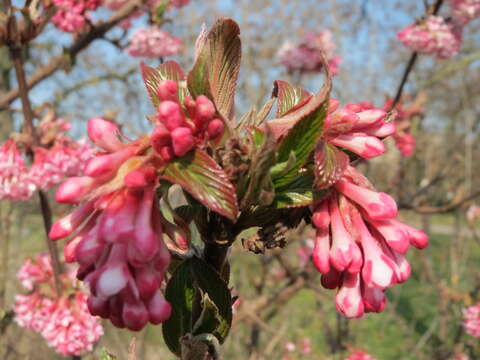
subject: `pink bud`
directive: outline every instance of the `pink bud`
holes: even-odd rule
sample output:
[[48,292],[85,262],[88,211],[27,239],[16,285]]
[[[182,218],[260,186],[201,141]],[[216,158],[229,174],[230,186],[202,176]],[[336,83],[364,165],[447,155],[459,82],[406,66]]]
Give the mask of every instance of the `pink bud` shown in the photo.
[[328,228],[330,224],[330,216],[328,206],[328,201],[324,200],[319,206],[318,205],[314,211],[311,219],[313,224],[317,229],[328,230]]
[[361,129],[369,128],[375,125],[380,122],[385,118],[386,114],[387,113],[383,110],[379,109],[372,109],[363,111],[357,113],[359,120],[355,125],[354,129],[364,132]]
[[156,173],[155,169],[149,167],[147,168],[143,168],[129,172],[124,179],[124,183],[126,187],[134,189],[139,189],[150,185],[154,182],[156,177]]
[[109,317],[113,325],[119,328],[125,328],[125,325],[122,318],[123,306],[124,306],[119,296],[114,296],[109,299],[109,310],[110,314]]
[[367,286],[375,287],[383,289],[394,284],[397,280],[395,271],[396,267],[394,262],[381,248],[378,241],[372,237],[362,219],[359,213],[352,217],[354,226],[359,230],[363,250],[364,264],[362,271],[362,276],[364,281]]
[[335,197],[330,200],[329,205],[331,217],[332,243],[330,254],[330,263],[339,271],[343,271],[348,269],[348,271],[354,273],[360,271],[362,264],[362,259],[361,252],[354,240],[344,227],[341,214],[340,214],[336,198]]
[[390,219],[385,220],[371,220],[370,222],[374,227],[383,237],[389,247],[398,252],[403,254],[407,252],[410,244],[409,235],[402,227],[396,226],[394,222]]
[[195,144],[195,141],[192,132],[190,128],[183,127],[179,127],[172,131],[171,135],[172,139],[173,150],[176,156],[183,156],[193,148]]
[[95,180],[93,178],[86,176],[81,177],[72,177],[68,179],[59,186],[55,195],[55,200],[60,203],[68,203],[73,204],[80,203],[87,194],[94,188],[95,184]]
[[50,240],[58,240],[66,237],[72,234],[77,227],[81,225],[92,212],[94,208],[94,201],[90,201],[86,203],[77,207],[73,212],[66,216],[60,219],[53,224],[49,233]]
[[101,118],[93,118],[88,121],[88,134],[91,140],[98,146],[106,151],[113,152],[121,149],[124,145],[118,138],[119,131],[118,127],[114,124]]
[[382,121],[375,125],[366,129],[365,129],[361,131],[368,135],[377,137],[382,138],[392,135],[396,132],[396,127],[394,123],[392,122],[384,122]]
[[145,301],[150,300],[159,288],[162,278],[161,274],[154,270],[151,266],[147,265],[139,268],[134,268],[135,275],[135,279],[138,290],[139,290],[140,298]]
[[67,263],[71,263],[76,261],[76,249],[79,243],[82,238],[81,236],[75,236],[75,237],[68,241],[64,246],[64,254],[65,262]]
[[98,226],[94,226],[79,242],[75,250],[75,257],[76,261],[80,264],[85,266],[92,265],[100,256],[104,248],[105,244],[101,242],[98,236]]
[[364,307],[363,300],[361,295],[360,278],[360,274],[353,274],[346,272],[344,276],[343,282],[336,296],[336,304],[337,310],[341,313],[347,318],[361,318],[364,314]]
[[338,272],[335,268],[331,267],[330,272],[321,276],[321,283],[324,288],[329,289],[334,289],[340,286],[341,278],[342,273]]
[[346,104],[344,107],[349,110],[354,112],[357,113],[361,112],[363,110],[362,106],[361,106],[357,104]]
[[161,123],[159,123],[155,128],[151,136],[151,143],[154,149],[157,153],[161,153],[160,152],[163,147],[171,144],[171,138],[170,131]]
[[153,188],[146,188],[144,191],[143,198],[140,205],[135,225],[135,231],[133,239],[133,243],[135,247],[139,252],[145,262],[150,261],[156,254],[159,248],[159,241],[158,236],[154,231],[152,225],[152,212],[154,197],[154,192]]
[[108,241],[114,242],[127,243],[132,239],[135,233],[135,226],[136,218],[140,204],[140,198],[136,193],[130,192],[125,193],[125,201],[122,207],[113,216],[113,223],[112,236],[108,238]]
[[365,286],[363,286],[363,291],[362,291],[364,307],[366,312],[374,312],[379,313],[383,311],[386,305],[386,298],[383,291],[377,288]]
[[370,136],[360,133],[353,134],[342,134],[335,137],[330,142],[335,145],[349,150],[366,159],[370,159],[378,156],[383,154],[386,150],[386,149],[382,141],[375,137]]
[[159,85],[157,89],[157,94],[160,100],[163,101],[174,101],[174,102],[178,100],[177,91],[178,93],[178,86],[176,82],[171,80],[163,80]]
[[364,188],[344,180],[340,180],[335,184],[335,188],[363,208],[371,219],[376,220],[390,219],[396,217],[398,212],[395,200],[386,193],[377,192]]
[[195,99],[196,107],[196,120],[197,120],[201,123],[207,122],[209,120],[215,115],[215,107],[211,100],[206,97],[207,96],[201,95]]
[[173,149],[171,146],[165,146],[160,149],[159,154],[163,160],[163,161],[168,162],[172,160],[175,156]]
[[158,107],[157,117],[159,121],[165,125],[167,129],[171,131],[179,127],[183,126],[185,122],[185,118],[182,110],[180,106],[177,102],[169,101],[163,101]]
[[108,318],[110,311],[109,312],[109,307],[108,300],[98,298],[93,296],[89,296],[87,301],[87,305],[90,313],[95,316],[99,316],[103,318]]
[[221,119],[215,118],[208,123],[206,131],[210,139],[214,139],[223,134],[225,125]]
[[408,232],[410,240],[410,243],[414,246],[419,249],[422,249],[428,246],[429,242],[428,235],[421,231],[410,226],[400,222],[396,220],[392,220],[397,226],[401,227]]
[[411,273],[411,266],[403,255],[395,251],[391,251],[394,260],[397,266],[396,269],[396,274],[397,280],[400,284],[401,283],[405,282],[410,277]]
[[329,232],[327,227],[327,231],[317,230],[314,248],[312,253],[312,257],[314,264],[319,272],[323,274],[327,274],[330,270],[329,254],[330,250],[330,237]]
[[109,176],[113,176],[117,169],[128,159],[134,155],[136,148],[132,146],[129,146],[117,151],[110,154],[104,155],[99,155],[91,159],[87,164],[85,171],[85,175],[92,177]]
[[140,331],[148,322],[148,313],[146,308],[143,302],[139,301],[134,303],[125,303],[123,307],[122,318],[124,323],[127,328],[133,331]]
[[149,319],[152,324],[157,324],[161,323],[165,321],[170,317],[172,309],[171,305],[166,301],[162,293],[158,289],[154,295],[147,304],[149,315]]
[[127,284],[129,276],[129,271],[125,262],[126,250],[124,245],[116,244],[112,246],[112,249],[108,261],[100,273],[95,287],[98,296],[102,298],[110,297],[119,293]]
[[338,107],[340,103],[341,102],[337,99],[331,98],[329,100],[329,105],[328,112],[331,113],[335,111]]

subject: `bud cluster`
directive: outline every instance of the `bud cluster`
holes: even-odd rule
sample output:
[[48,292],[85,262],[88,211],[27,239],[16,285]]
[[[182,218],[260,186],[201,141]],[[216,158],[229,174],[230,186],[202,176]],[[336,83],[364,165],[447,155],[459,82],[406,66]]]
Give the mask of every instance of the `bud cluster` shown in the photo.
[[423,54],[432,54],[441,59],[449,58],[455,55],[459,52],[462,42],[462,35],[463,27],[453,22],[447,22],[444,18],[437,16],[430,16],[418,23],[412,24],[408,26],[397,34],[398,39],[408,48],[416,52]]
[[377,360],[373,356],[361,350],[357,350],[353,353],[347,358],[344,360]]
[[309,32],[304,37],[298,44],[288,41],[281,46],[277,54],[280,61],[290,71],[313,72],[319,72],[322,68],[322,52],[328,62],[330,73],[334,75],[338,74],[341,57],[335,55],[336,46],[332,39],[332,33],[328,30],[324,30],[317,33]]
[[463,327],[466,333],[475,338],[480,338],[480,303],[476,303],[478,304],[468,307],[463,310]]
[[70,32],[72,33],[81,31],[85,29],[89,21],[89,12],[98,8],[101,4],[101,0],[53,0],[52,5],[58,7],[52,19],[53,24],[59,29],[65,32]]
[[427,246],[428,238],[424,233],[396,220],[397,210],[395,201],[387,194],[375,191],[366,178],[361,175],[357,170],[350,166],[339,181],[335,184],[330,196],[315,207],[312,220],[316,230],[315,246],[312,255],[315,266],[322,274],[322,284],[325,288],[332,289],[338,288],[336,299],[337,309],[348,318],[360,317],[366,312],[382,312],[385,306],[384,290],[392,285],[406,281],[410,275],[411,269],[404,256],[411,244],[420,249]]
[[15,313],[15,321],[21,326],[40,333],[45,339],[49,346],[53,347],[60,353],[66,356],[78,356],[87,351],[91,351],[95,344],[103,334],[103,329],[97,320],[89,314],[86,301],[87,297],[76,285],[72,268],[68,268],[66,273],[61,275],[62,293],[57,296],[53,278],[53,271],[48,254],[39,254],[33,259],[27,259],[18,272],[18,277],[29,294],[16,296],[14,309]]
[[345,148],[363,158],[368,159],[381,155],[386,151],[385,144],[378,138],[383,138],[393,134],[395,131],[395,124],[385,121],[386,113],[384,110],[375,108],[370,103],[348,104],[338,109],[339,101],[331,98],[329,106],[329,113],[324,123],[324,140],[341,148]]
[[218,138],[224,133],[224,122],[220,119],[215,117],[216,111],[214,104],[205,95],[200,95],[194,100],[190,97],[186,97],[183,102],[184,110],[178,99],[178,87],[176,82],[168,80],[164,80],[158,88],[158,96],[162,102],[158,107],[156,118],[157,122],[152,134],[151,141],[153,148],[161,157],[166,162],[177,156],[183,156],[195,146],[205,140],[213,140]]

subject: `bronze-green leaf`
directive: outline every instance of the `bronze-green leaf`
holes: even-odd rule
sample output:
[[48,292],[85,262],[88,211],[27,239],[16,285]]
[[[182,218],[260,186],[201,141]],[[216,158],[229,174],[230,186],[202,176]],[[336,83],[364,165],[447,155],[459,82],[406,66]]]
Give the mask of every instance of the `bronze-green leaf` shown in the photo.
[[314,162],[315,188],[321,189],[330,187],[339,180],[349,164],[349,159],[347,154],[335,147],[335,146],[323,141],[318,141],[315,151]]
[[181,103],[187,94],[187,89],[181,87],[179,83],[185,80],[185,75],[179,64],[174,61],[168,61],[155,68],[151,67],[142,62],[141,67],[142,76],[150,98],[154,106],[157,107],[161,102],[158,96],[157,91],[158,87],[163,80],[171,80],[176,81],[179,85],[179,91],[178,96]]
[[224,171],[205,151],[197,149],[182,157],[177,158],[170,163],[165,169],[161,177],[168,181],[179,185],[201,203],[211,210],[230,219],[235,222],[238,212],[237,198],[235,188]]
[[305,103],[311,96],[311,94],[303,88],[289,84],[288,82],[277,80],[274,84],[275,87],[273,92],[274,96],[278,97],[278,107],[276,115],[277,118],[283,116],[297,107]]
[[226,119],[231,119],[233,112],[235,90],[240,67],[241,51],[240,30],[236,22],[231,19],[219,19],[212,28],[206,37],[199,42],[201,47],[198,51],[198,55],[194,66],[188,75],[188,88],[191,94],[195,97],[202,94],[207,96],[214,102],[219,113]]

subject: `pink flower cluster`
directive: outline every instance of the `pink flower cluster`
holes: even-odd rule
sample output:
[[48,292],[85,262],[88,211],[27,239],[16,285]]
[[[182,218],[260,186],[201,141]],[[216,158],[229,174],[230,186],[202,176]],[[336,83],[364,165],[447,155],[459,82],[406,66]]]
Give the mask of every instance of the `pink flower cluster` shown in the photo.
[[53,347],[60,353],[66,356],[79,355],[86,351],[91,351],[103,333],[103,329],[96,319],[89,314],[86,301],[88,297],[76,287],[72,269],[61,276],[63,293],[57,297],[53,279],[53,272],[48,254],[39,254],[33,259],[27,259],[18,272],[18,277],[25,288],[30,292],[26,295],[17,295],[14,308],[15,314],[15,321],[21,326],[40,333],[45,339],[49,346]]
[[52,21],[56,27],[65,32],[78,32],[86,28],[89,17],[89,12],[96,9],[100,4],[102,0],[52,0],[53,6],[59,7],[53,16]]
[[319,72],[322,68],[321,54],[322,51],[328,62],[330,71],[332,75],[338,74],[341,57],[334,55],[336,46],[332,39],[332,33],[328,30],[324,30],[317,33],[309,32],[304,37],[298,44],[290,42],[285,42],[280,48],[277,55],[281,63],[290,71],[313,72]]
[[[353,167],[348,165],[341,176],[334,182],[332,190],[327,198],[317,204],[313,212],[312,221],[316,229],[315,245],[312,256],[315,265],[322,275],[322,284],[325,288],[332,289],[338,288],[336,299],[337,310],[349,318],[361,317],[366,312],[382,312],[386,301],[384,290],[392,285],[406,281],[410,275],[411,269],[404,256],[411,244],[421,249],[428,245],[428,239],[426,234],[396,220],[397,208],[395,200],[385,193],[377,192],[366,178]],[[374,108],[369,104],[351,104],[337,110],[338,104],[337,100],[331,100],[330,113],[324,124],[324,140],[331,144],[351,151],[364,158],[369,159],[383,154],[385,149],[378,137],[384,137],[392,134],[395,129],[394,125],[384,121],[386,111]]]
[[23,200],[28,200],[37,189],[47,190],[60,182],[67,176],[74,176],[83,172],[86,163],[93,155],[93,148],[85,140],[74,141],[63,134],[70,127],[62,118],[52,122],[39,124],[39,132],[41,137],[51,137],[55,139],[51,148],[34,147],[34,162],[30,168],[26,166],[25,161],[15,141],[11,139],[6,141],[0,148],[0,199]]
[[480,17],[480,0],[450,0],[450,4],[452,8],[454,22],[459,24],[464,25],[476,18]]
[[480,303],[476,303],[478,304],[468,307],[463,310],[463,325],[465,332],[471,336],[476,338],[480,338]]
[[324,136],[325,141],[341,148],[344,148],[366,159],[370,159],[383,154],[386,150],[385,146],[379,138],[383,138],[392,135],[395,131],[395,124],[385,121],[386,112],[381,109],[374,108],[372,104],[367,102],[356,104],[348,104],[338,109],[339,101],[335,99],[330,99],[329,113],[324,124]]
[[449,23],[441,17],[435,16],[430,16],[417,24],[411,24],[396,35],[405,46],[413,51],[423,54],[432,54],[441,59],[445,59],[453,56],[457,54],[462,44],[462,28],[453,23]]
[[157,26],[150,26],[152,27],[138,29],[131,38],[127,51],[131,56],[151,58],[157,58],[171,56],[179,52],[182,47],[182,39],[177,37],[173,37],[167,32],[162,30]]
[[152,134],[151,140],[154,150],[167,162],[176,156],[183,156],[204,139],[215,139],[221,136],[224,131],[224,124],[222,120],[215,117],[216,111],[214,104],[204,95],[200,95],[194,100],[190,97],[184,98],[184,105],[187,111],[186,115],[183,110],[177,96],[178,90],[177,82],[166,80],[161,83],[158,89],[158,96],[162,101],[158,107],[157,116],[158,122]]
[[377,360],[373,356],[361,350],[357,350],[344,360]]

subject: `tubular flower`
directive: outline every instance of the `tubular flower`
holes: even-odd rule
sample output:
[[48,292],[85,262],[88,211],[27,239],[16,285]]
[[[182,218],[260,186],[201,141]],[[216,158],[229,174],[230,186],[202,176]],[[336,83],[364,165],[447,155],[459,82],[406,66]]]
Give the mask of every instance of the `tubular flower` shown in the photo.
[[462,27],[445,21],[442,17],[430,16],[418,24],[411,24],[396,35],[405,46],[413,51],[423,54],[432,54],[441,59],[449,58],[457,54],[461,46],[462,40]]
[[135,32],[130,41],[130,44],[127,49],[127,52],[132,56],[138,57],[155,58],[171,56],[179,52],[182,47],[182,39],[177,37],[173,37],[165,31],[160,30],[160,28],[156,26],[152,26],[144,29],[139,29]]
[[463,325],[465,332],[471,336],[476,338],[480,338],[480,303],[469,307],[463,310]]
[[[81,265],[77,277],[88,284],[91,294],[88,300],[88,306],[92,314],[110,319],[115,326],[139,330],[149,322],[157,324],[166,320],[170,316],[171,306],[164,298],[159,288],[170,261],[170,256],[167,246],[176,251],[189,251],[189,230],[187,224],[174,217],[172,222],[167,220],[159,208],[156,193],[159,185],[157,171],[175,157],[184,155],[211,138],[209,132],[210,124],[216,120],[214,104],[204,96],[199,96],[194,100],[190,98],[185,99],[188,116],[184,114],[176,96],[177,91],[176,82],[164,81],[159,87],[159,96],[162,101],[158,108],[156,125],[152,133],[129,143],[122,142],[120,132],[117,126],[100,118],[94,118],[89,121],[88,128],[89,137],[98,147],[104,150],[88,162],[83,176],[70,178],[59,187],[56,194],[56,201],[66,203],[81,204],[70,214],[56,222],[51,229],[50,238],[54,240],[71,237],[65,246],[66,261],[77,262]],[[214,133],[217,138],[221,132]]]
[[54,347],[58,352],[66,356],[74,355],[78,356],[87,351],[91,351],[94,345],[103,334],[103,329],[96,319],[89,314],[87,307],[87,296],[77,287],[72,268],[68,268],[67,272],[61,275],[62,293],[57,297],[54,282],[52,269],[49,256],[45,254],[39,254],[33,259],[27,259],[18,272],[18,278],[29,293],[25,295],[17,295],[14,308],[15,314],[15,321],[21,326],[40,333],[45,339],[50,347]]
[[318,204],[313,213],[312,221],[316,229],[315,245],[312,256],[314,264],[322,275],[322,286],[331,289],[338,288],[336,303],[338,311],[348,318],[359,318],[366,312],[382,312],[387,302],[383,291],[393,285],[406,281],[410,275],[411,269],[404,256],[411,244],[420,249],[428,245],[428,239],[426,234],[396,220],[397,210],[395,201],[388,194],[376,192],[364,177],[353,167],[349,166],[339,181],[334,185],[334,189],[329,197]]
[[450,0],[450,4],[453,12],[453,17],[455,22],[464,25],[476,18],[480,16],[480,0]]
[[290,42],[285,42],[280,48],[277,55],[281,63],[290,71],[313,72],[317,72],[321,71],[322,67],[321,53],[323,52],[328,62],[329,68],[332,75],[338,74],[341,57],[335,55],[336,46],[332,39],[332,33],[328,30],[324,30],[317,33],[310,32],[306,34],[302,40],[297,44]]
[[370,103],[348,104],[342,108],[338,108],[339,102],[335,99],[330,100],[329,112],[324,124],[324,133],[323,137],[325,141],[339,147],[349,150],[366,159],[376,157],[384,153],[386,149],[383,143],[379,138],[387,137],[395,132],[395,124],[385,121],[386,115],[386,111],[375,108]]

